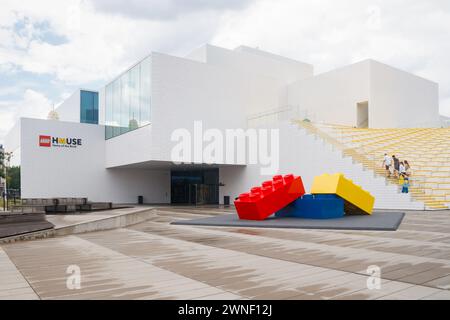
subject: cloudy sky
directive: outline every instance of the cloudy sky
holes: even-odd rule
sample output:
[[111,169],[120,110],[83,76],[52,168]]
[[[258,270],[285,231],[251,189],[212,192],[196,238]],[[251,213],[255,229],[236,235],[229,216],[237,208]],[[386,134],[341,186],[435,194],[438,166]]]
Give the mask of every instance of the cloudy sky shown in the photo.
[[0,143],[16,119],[21,116],[45,118],[53,104],[57,105],[79,87],[96,89],[139,59],[154,51],[182,55],[203,44],[208,43],[232,49],[242,44],[262,49],[314,64],[316,73],[322,72],[367,58],[372,58],[440,83],[440,106],[442,114],[450,116],[450,2],[446,0],[379,0],[282,0],[41,0],[0,0]]

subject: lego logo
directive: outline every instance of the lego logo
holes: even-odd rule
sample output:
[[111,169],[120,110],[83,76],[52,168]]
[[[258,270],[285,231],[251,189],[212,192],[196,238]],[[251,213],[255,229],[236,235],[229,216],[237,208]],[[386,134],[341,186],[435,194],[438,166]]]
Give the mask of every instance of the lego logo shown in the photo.
[[39,135],[39,146],[42,147],[50,147],[51,145],[51,137],[49,136],[45,136],[41,135],[40,137]]

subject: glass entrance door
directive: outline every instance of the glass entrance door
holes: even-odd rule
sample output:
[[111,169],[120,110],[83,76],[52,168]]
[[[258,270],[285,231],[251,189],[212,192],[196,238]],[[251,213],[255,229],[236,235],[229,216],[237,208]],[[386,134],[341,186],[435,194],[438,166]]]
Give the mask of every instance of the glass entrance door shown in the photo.
[[191,204],[195,205],[206,204],[219,204],[219,173],[218,169],[205,169],[203,170],[175,170],[171,172],[171,202],[174,204]]

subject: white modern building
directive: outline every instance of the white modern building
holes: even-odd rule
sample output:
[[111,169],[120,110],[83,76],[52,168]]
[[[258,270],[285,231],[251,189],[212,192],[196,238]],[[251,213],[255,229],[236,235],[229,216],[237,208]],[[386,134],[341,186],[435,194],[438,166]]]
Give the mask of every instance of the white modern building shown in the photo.
[[[98,91],[80,90],[57,109],[59,120],[20,119],[6,139],[6,149],[14,152],[16,162],[21,164],[22,198],[87,197],[94,201],[112,201],[116,203],[135,203],[138,196],[143,196],[145,203],[223,203],[228,196],[232,201],[238,194],[268,178],[260,169],[271,164],[252,163],[249,159],[226,159],[227,145],[223,145],[224,160],[207,161],[193,157],[185,163],[174,163],[173,151],[178,142],[173,140],[175,132],[192,132],[192,151],[196,149],[196,134],[208,131],[226,135],[227,130],[277,128],[279,136],[278,151],[272,146],[272,155],[277,155],[276,166],[280,173],[294,173],[302,176],[307,189],[315,175],[327,172],[344,172],[377,196],[376,207],[414,207],[408,195],[392,193],[392,197],[383,195],[387,188],[382,179],[372,177],[362,168],[291,123],[292,119],[309,119],[314,121],[360,127],[386,128],[405,127],[436,127],[440,125],[438,87],[436,83],[372,60],[368,60],[315,76],[312,65],[244,46],[231,50],[205,45],[183,58],[155,52],[127,70]],[[208,138],[202,135],[205,140],[200,148],[206,148]],[[246,154],[252,149],[251,143],[246,145]]]

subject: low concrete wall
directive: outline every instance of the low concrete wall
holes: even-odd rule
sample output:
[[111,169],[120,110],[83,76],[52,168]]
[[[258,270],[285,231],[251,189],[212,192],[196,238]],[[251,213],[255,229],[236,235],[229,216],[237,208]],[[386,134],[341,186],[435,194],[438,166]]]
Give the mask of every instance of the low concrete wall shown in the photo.
[[84,223],[81,223],[69,226],[59,228],[54,230],[55,232],[55,236],[60,236],[83,233],[97,231],[107,230],[119,228],[140,223],[148,220],[155,215],[154,209],[148,209],[140,211],[129,213],[122,215],[111,217]]
[[155,216],[155,209],[147,209],[115,216],[109,216],[95,221],[83,222],[76,224],[59,228],[41,231],[20,235],[0,239],[0,244],[13,243],[19,241],[24,241],[42,239],[59,236],[63,236],[98,231],[116,229],[140,223],[146,221]]

